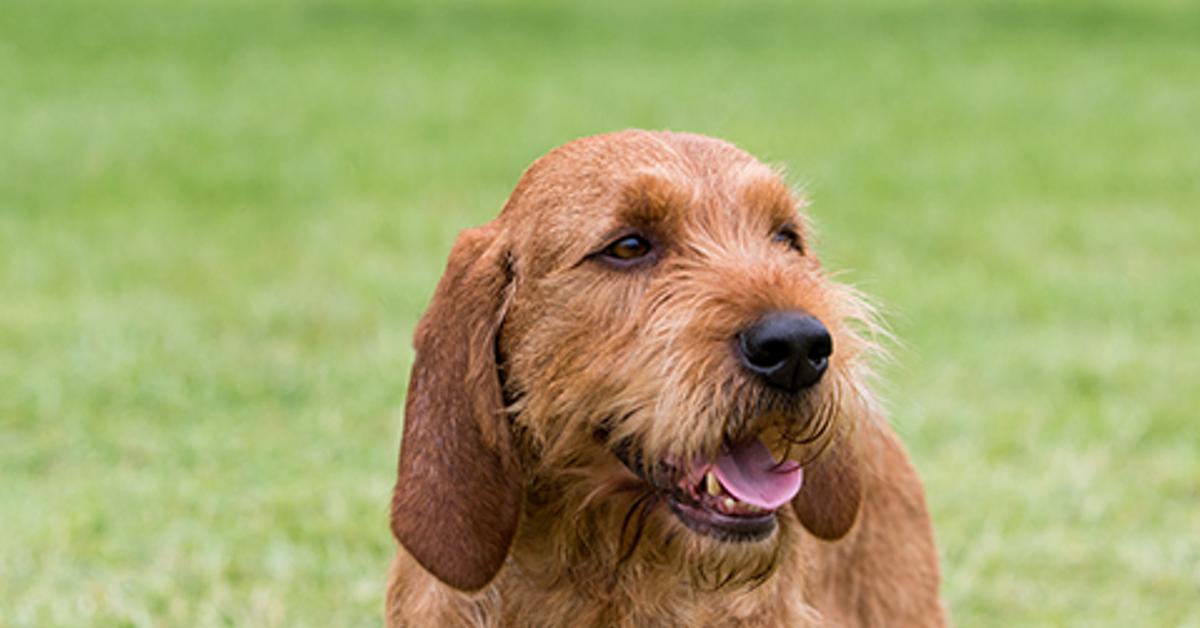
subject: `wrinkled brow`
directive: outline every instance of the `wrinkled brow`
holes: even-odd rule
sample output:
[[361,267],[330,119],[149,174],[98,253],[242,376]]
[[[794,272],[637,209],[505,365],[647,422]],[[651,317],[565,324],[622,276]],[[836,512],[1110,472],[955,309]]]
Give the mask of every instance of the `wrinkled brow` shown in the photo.
[[620,224],[654,227],[668,221],[672,215],[678,215],[679,211],[693,203],[696,194],[688,187],[654,174],[642,174],[629,181],[622,190],[620,207],[617,214],[617,219]]
[[772,173],[768,175],[759,175],[748,178],[743,182],[741,191],[742,201],[751,211],[760,213],[771,217],[772,221],[777,224],[794,223],[798,220],[798,204],[790,188],[784,184],[779,177]]

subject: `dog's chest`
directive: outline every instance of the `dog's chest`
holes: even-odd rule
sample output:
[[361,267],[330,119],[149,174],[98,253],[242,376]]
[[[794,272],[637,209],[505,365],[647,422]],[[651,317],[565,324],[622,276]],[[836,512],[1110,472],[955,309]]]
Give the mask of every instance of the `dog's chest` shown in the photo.
[[530,578],[501,578],[495,584],[497,594],[488,596],[498,607],[491,616],[499,619],[493,625],[499,627],[550,627],[565,626],[592,627],[691,627],[695,626],[740,628],[819,625],[817,614],[795,591],[785,594],[769,584],[752,590],[734,590],[715,592],[698,592],[680,587],[670,591],[657,582],[635,582],[613,583],[603,588],[582,587],[574,584],[561,584],[550,587],[530,586]]

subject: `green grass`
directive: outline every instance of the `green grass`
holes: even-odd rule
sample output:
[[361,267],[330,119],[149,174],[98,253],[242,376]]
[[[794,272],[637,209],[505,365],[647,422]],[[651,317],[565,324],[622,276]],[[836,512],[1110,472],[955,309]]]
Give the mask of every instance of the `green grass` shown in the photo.
[[1200,8],[1173,0],[773,2],[451,3],[7,0],[0,19],[0,625],[378,625],[384,576],[393,547],[385,521],[414,326],[457,230],[492,217],[525,165],[548,148],[581,135],[632,126],[697,131],[724,137],[789,170],[810,191],[827,261],[884,302],[902,344],[886,373],[893,417],[924,476],[943,554],[945,598],[960,626],[1200,626],[1200,208]]

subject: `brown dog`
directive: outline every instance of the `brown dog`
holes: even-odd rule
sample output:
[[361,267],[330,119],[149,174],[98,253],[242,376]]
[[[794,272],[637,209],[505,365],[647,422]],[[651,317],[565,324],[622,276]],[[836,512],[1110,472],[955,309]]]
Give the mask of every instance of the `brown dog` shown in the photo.
[[526,171],[497,219],[461,234],[419,328],[392,512],[392,530],[401,544],[390,574],[385,612],[390,626],[650,626],[943,625],[937,556],[920,481],[866,386],[872,315],[853,291],[830,280],[813,253],[797,201],[775,172],[728,143],[696,135],[630,131],[573,141],[538,160]]

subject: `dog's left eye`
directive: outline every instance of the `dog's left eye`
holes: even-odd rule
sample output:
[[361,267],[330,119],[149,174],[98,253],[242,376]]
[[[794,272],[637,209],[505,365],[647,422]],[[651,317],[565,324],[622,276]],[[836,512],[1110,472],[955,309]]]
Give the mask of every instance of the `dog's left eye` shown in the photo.
[[632,262],[644,257],[650,253],[652,246],[646,239],[636,235],[630,235],[621,238],[609,245],[603,252],[605,256],[618,261],[625,262]]
[[788,245],[790,248],[804,254],[804,247],[799,236],[793,228],[789,227],[783,227],[772,236],[772,241]]

